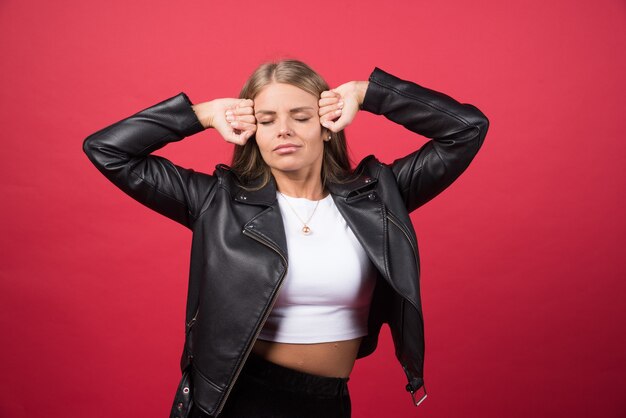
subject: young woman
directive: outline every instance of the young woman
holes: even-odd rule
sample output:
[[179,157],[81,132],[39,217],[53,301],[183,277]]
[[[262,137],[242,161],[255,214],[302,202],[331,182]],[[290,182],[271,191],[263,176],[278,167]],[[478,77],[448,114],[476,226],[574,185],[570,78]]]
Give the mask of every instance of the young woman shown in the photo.
[[[187,310],[186,339],[181,362],[182,377],[172,408],[172,417],[350,417],[351,405],[347,384],[355,360],[374,352],[383,322],[390,327],[397,358],[407,377],[406,389],[417,406],[425,396],[423,376],[424,336],[419,287],[419,255],[410,213],[444,190],[467,168],[482,144],[488,127],[488,119],[474,106],[460,103],[450,97],[374,68],[368,81],[351,81],[332,89],[307,65],[294,59],[261,65],[244,85],[239,99],[217,99],[193,105],[183,92],[97,132],[85,139],[83,149],[98,169],[119,188],[143,204],[193,230]],[[383,116],[430,140],[414,152],[387,165],[368,155],[353,170],[349,161],[343,129],[351,123],[359,109]],[[226,141],[236,144],[231,166],[218,165],[212,175],[183,168],[151,152],[208,128],[215,128]],[[386,145],[389,138],[382,137],[375,140]]]

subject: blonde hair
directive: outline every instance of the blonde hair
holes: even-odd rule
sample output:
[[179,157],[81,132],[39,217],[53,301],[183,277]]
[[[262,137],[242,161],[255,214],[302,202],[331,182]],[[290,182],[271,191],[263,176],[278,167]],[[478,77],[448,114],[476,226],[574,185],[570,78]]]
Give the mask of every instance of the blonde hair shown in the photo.
[[[280,61],[265,63],[259,66],[248,79],[241,90],[239,98],[254,99],[264,87],[272,83],[283,83],[295,86],[317,97],[325,90],[329,90],[329,86],[321,76],[306,64],[297,60],[288,59]],[[267,185],[271,177],[270,168],[263,159],[254,135],[243,145],[235,145],[231,164],[231,168],[237,175],[244,188],[253,180],[260,179],[260,181],[254,189],[259,189]],[[347,181],[352,173],[347,148],[345,135],[343,131],[336,133],[329,131],[331,139],[324,142],[323,158],[321,174],[322,185],[325,186],[327,182],[341,183]]]

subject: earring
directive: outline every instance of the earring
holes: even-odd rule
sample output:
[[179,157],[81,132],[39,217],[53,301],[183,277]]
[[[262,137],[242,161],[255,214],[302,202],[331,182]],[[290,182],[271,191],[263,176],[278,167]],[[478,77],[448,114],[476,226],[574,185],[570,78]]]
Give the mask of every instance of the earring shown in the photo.
[[327,139],[329,142],[332,138],[333,137],[329,134],[327,138]]

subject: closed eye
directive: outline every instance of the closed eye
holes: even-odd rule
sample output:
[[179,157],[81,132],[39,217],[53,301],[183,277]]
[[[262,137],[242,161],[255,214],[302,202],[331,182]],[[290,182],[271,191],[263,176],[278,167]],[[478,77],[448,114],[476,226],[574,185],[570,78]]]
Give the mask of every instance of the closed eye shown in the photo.
[[[296,118],[295,120],[302,123],[309,121],[312,118],[308,117],[310,118]],[[275,121],[272,120],[270,121],[258,121],[258,124],[263,125],[269,125]]]

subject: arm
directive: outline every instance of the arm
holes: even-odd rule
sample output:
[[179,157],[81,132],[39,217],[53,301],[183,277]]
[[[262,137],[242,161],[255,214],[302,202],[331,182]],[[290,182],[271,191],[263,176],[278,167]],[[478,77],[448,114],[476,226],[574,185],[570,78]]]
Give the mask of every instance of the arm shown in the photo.
[[[382,115],[416,133],[431,139],[416,151],[393,162],[391,166],[407,208],[411,212],[435,197],[451,184],[469,165],[483,143],[489,124],[488,119],[474,106],[460,103],[446,95],[420,86],[412,82],[404,81],[377,68],[370,75],[364,97],[357,93],[353,95],[360,108],[378,115]],[[342,96],[344,102],[343,113],[337,121],[331,123],[339,124],[341,128],[342,118],[350,119],[349,99]]]
[[254,133],[247,130],[236,130],[247,116],[236,116],[237,120],[228,121],[229,115],[252,112],[250,103],[236,99],[219,99],[193,106],[184,92],[172,97],[122,120],[91,135],[84,140],[82,148],[96,168],[120,189],[136,200],[150,208],[190,228],[202,209],[204,203],[215,187],[216,179],[212,176],[181,167],[164,158],[150,154],[171,142],[175,142],[210,127],[215,127],[228,142],[246,140]]

